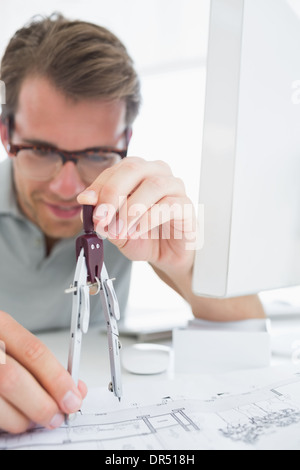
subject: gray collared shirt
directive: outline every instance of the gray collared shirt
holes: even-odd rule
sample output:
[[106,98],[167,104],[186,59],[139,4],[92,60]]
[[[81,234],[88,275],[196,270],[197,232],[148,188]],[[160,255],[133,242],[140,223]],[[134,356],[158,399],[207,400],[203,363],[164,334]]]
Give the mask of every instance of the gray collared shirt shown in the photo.
[[[44,236],[40,229],[32,223],[23,215],[18,207],[14,190],[11,161],[7,159],[0,163],[0,310],[6,311],[27,329],[34,332],[60,328],[66,328],[70,327],[72,297],[63,292],[73,281],[76,263],[75,250],[75,238],[61,240],[54,247],[50,256],[46,256]],[[117,279],[114,283],[122,314],[124,314],[128,297],[131,268],[131,262],[122,255],[117,248],[107,241],[104,241],[104,259],[110,277]],[[100,322],[104,319],[99,295],[91,298],[91,323]]]

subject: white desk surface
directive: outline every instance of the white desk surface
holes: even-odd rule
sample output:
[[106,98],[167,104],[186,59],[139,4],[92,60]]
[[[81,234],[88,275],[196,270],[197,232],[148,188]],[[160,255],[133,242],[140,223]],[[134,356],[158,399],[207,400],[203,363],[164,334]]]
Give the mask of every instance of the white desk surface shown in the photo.
[[[83,336],[81,359],[80,372],[79,376],[86,384],[88,388],[108,386],[109,382],[111,381],[109,359],[107,338],[106,334],[101,332],[99,327],[94,327],[89,329],[88,333]],[[60,331],[39,334],[38,336],[48,347],[53,352],[57,358],[63,365],[67,365],[70,331],[62,330]],[[153,380],[157,380],[168,377],[167,373],[154,376],[139,376],[131,374],[122,369],[122,377],[123,383],[128,383],[146,381],[153,383]],[[120,337],[123,348],[132,344],[136,343],[135,338]],[[171,341],[165,341],[158,344],[171,345]]]
[[[84,381],[89,388],[96,387],[106,387],[110,381],[110,372],[107,339],[106,334],[100,332],[100,328],[90,328],[88,333],[83,338],[80,374],[80,379]],[[295,343],[299,343],[298,347],[300,351],[300,320],[297,316],[295,319],[284,320],[280,319],[272,321],[271,335],[272,349],[272,366],[285,365],[292,365],[292,355],[295,349]],[[43,333],[38,336],[49,348],[63,365],[67,364],[69,341],[69,331],[63,329],[62,331]],[[123,384],[130,384],[134,383],[138,384],[148,382],[153,384],[153,381],[158,381],[166,379],[172,375],[172,369],[170,366],[170,370],[164,374],[147,376],[140,376],[131,374],[122,369]],[[121,342],[123,347],[136,343],[135,338],[121,337]],[[160,341],[156,343],[172,346],[172,341]],[[300,352],[298,356],[300,361]]]

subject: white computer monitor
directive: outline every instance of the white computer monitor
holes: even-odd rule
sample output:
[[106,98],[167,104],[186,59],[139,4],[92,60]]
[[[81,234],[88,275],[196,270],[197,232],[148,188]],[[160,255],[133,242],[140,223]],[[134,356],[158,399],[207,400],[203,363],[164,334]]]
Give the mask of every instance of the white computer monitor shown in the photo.
[[249,294],[285,287],[300,285],[300,4],[300,0],[211,0],[210,30],[208,48],[206,98],[201,169],[199,203],[204,205],[204,246],[197,252],[194,273],[193,289],[198,295],[224,298]]

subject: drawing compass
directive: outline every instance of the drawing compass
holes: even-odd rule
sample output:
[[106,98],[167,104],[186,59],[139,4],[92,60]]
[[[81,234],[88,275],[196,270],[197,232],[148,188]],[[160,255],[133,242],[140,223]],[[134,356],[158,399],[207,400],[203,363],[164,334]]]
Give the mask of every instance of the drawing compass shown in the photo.
[[78,384],[82,337],[88,331],[90,316],[90,295],[100,295],[107,327],[107,331],[111,374],[111,381],[109,384],[109,389],[120,401],[122,394],[120,355],[121,348],[117,322],[120,318],[120,314],[119,305],[113,285],[113,280],[109,278],[104,262],[103,247],[103,240],[98,237],[93,228],[93,213],[94,207],[89,205],[83,205],[83,218],[84,234],[80,236],[76,239],[76,252],[77,262],[73,284],[70,288],[65,290],[66,293],[71,293],[73,298],[68,365],[68,370],[77,386]]

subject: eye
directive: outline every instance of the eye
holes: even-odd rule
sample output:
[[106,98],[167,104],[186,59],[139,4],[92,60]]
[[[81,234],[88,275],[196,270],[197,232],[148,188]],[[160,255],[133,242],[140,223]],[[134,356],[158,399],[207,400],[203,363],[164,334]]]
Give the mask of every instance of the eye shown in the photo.
[[85,157],[86,160],[91,163],[104,163],[108,161],[112,158],[113,155],[109,153],[105,154],[97,153],[90,153],[92,154],[87,154]]
[[42,158],[50,157],[54,155],[53,154],[50,150],[41,148],[34,148],[36,149],[31,149],[32,154],[37,157]]

